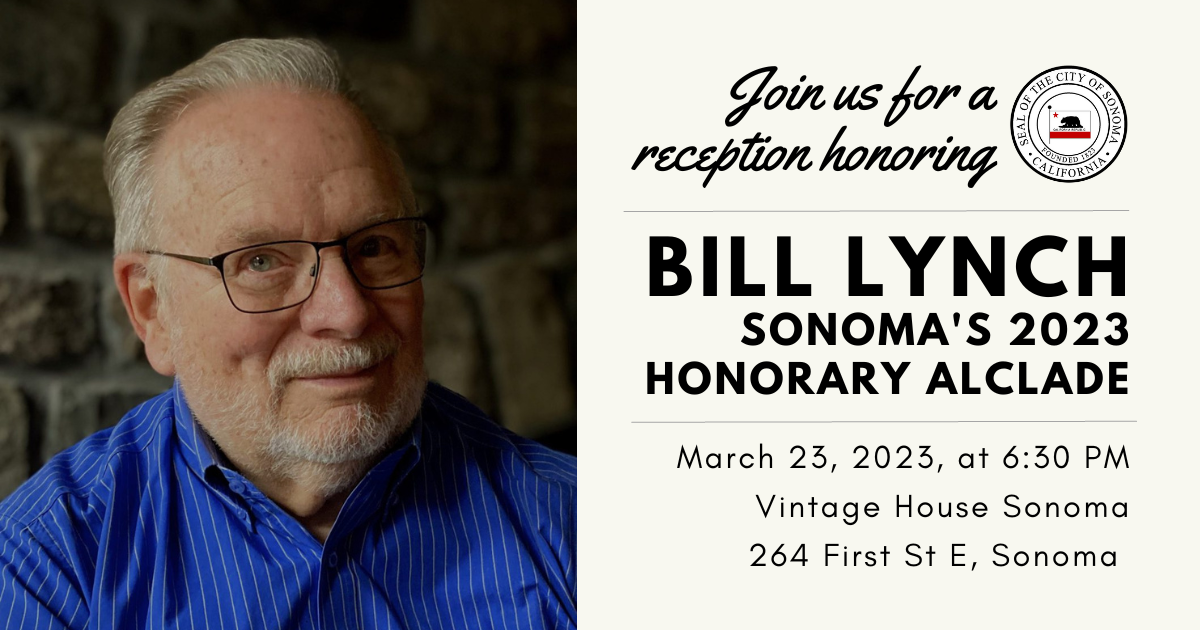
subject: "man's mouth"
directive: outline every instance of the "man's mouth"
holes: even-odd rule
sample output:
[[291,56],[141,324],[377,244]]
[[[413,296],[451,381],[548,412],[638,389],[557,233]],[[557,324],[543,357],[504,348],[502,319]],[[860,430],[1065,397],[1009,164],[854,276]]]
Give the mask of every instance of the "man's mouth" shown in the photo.
[[347,394],[373,386],[377,377],[388,367],[390,358],[395,357],[398,340],[382,337],[344,348],[326,347],[313,348],[278,357],[271,362],[266,374],[272,390],[280,397],[289,383],[326,389],[335,388]]
[[377,370],[379,363],[364,368],[352,366],[341,370],[296,377],[296,380],[319,385],[334,385],[351,384],[355,382],[372,378]]

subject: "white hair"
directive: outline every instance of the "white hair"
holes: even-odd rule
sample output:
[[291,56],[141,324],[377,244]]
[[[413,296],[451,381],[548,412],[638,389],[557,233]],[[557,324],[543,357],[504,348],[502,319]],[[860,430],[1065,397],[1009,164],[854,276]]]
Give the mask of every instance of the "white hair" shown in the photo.
[[[218,45],[200,59],[138,92],[117,114],[105,142],[104,174],[112,200],[116,224],[114,246],[116,254],[152,249],[161,217],[151,211],[153,190],[152,173],[152,156],[159,138],[193,101],[203,96],[242,87],[279,86],[298,91],[322,93],[340,97],[362,110],[359,100],[351,88],[335,52],[315,39],[238,39]],[[400,174],[403,168],[390,142],[372,121],[367,119]],[[411,193],[405,184],[403,194],[406,207],[412,209]]]

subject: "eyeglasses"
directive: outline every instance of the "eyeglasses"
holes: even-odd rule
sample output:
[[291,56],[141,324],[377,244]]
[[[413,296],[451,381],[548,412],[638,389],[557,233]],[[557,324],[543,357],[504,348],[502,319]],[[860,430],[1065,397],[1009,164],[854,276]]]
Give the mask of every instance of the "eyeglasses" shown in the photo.
[[396,288],[417,281],[422,277],[426,250],[426,225],[422,218],[410,217],[391,220],[365,227],[340,239],[324,242],[293,240],[269,242],[240,248],[208,258],[151,250],[144,253],[171,257],[217,268],[220,272],[230,301],[237,310],[247,313],[268,313],[297,306],[312,296],[320,270],[320,249],[343,246],[342,257],[351,275],[362,288],[373,290]]

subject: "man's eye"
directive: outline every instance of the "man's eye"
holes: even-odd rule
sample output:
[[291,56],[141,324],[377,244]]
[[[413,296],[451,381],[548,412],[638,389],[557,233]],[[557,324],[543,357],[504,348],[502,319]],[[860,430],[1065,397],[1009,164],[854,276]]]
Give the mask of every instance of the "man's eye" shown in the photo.
[[356,255],[362,257],[375,257],[392,254],[397,250],[395,243],[390,239],[379,236],[371,236],[360,243],[357,249]]
[[277,258],[273,256],[265,254],[257,254],[250,257],[247,265],[250,270],[257,272],[267,272],[277,267],[279,263]]
[[286,253],[272,250],[260,250],[247,253],[237,261],[237,271],[242,272],[252,272],[258,274],[264,274],[272,272],[277,272],[291,264],[293,260]]

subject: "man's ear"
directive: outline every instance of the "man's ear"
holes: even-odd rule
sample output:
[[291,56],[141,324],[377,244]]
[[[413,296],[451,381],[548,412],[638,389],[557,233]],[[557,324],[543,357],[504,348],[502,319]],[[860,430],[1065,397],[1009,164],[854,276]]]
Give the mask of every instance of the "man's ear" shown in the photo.
[[170,351],[170,338],[164,322],[159,316],[160,296],[150,277],[146,267],[147,255],[136,253],[122,253],[114,258],[113,274],[116,285],[134,330],[144,345],[147,358],[157,372],[166,376],[174,376],[175,370]]

